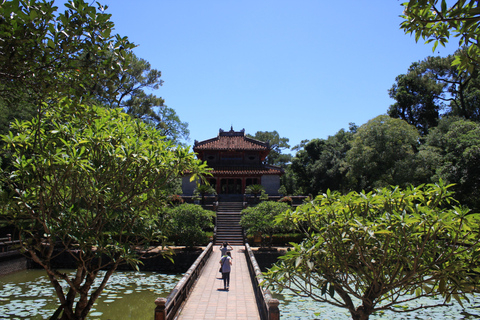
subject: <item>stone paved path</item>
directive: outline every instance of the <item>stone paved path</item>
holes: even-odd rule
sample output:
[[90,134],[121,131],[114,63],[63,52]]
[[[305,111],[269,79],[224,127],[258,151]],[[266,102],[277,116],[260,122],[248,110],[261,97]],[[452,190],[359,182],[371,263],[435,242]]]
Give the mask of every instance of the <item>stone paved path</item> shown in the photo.
[[219,268],[220,255],[219,246],[215,246],[209,260],[178,317],[179,320],[215,320],[219,319],[230,320],[260,320],[244,251],[244,246],[233,246],[232,256],[233,260],[232,270],[230,276],[230,286],[229,291],[223,291],[223,282]]

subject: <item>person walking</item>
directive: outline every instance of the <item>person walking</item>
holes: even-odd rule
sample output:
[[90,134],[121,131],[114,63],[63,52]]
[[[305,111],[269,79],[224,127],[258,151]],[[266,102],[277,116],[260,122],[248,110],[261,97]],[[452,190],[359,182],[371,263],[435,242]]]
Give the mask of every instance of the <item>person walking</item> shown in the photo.
[[222,277],[224,284],[224,290],[229,290],[230,274],[231,270],[232,260],[231,254],[228,250],[224,256],[223,255],[220,261]]
[[228,251],[233,250],[233,247],[227,242],[223,242],[223,246],[220,247],[221,255],[222,258]]

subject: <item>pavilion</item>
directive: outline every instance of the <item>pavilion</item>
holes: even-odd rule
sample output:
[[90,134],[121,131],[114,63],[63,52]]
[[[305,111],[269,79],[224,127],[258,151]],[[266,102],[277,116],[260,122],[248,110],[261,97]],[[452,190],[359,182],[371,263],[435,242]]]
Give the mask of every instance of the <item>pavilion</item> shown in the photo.
[[[212,177],[207,177],[208,181],[215,189],[219,196],[227,196],[243,195],[247,186],[254,184],[260,184],[265,188],[265,192],[269,195],[276,196],[280,187],[280,177],[284,172],[281,167],[265,164],[264,162],[271,149],[269,143],[250,138],[245,135],[245,129],[238,131],[234,131],[232,126],[231,131],[225,131],[220,129],[217,137],[206,140],[200,142],[195,140],[193,150],[199,159],[207,162],[208,166],[212,168]],[[184,176],[182,183],[183,196],[191,196],[196,186],[196,181],[190,181],[190,176]]]

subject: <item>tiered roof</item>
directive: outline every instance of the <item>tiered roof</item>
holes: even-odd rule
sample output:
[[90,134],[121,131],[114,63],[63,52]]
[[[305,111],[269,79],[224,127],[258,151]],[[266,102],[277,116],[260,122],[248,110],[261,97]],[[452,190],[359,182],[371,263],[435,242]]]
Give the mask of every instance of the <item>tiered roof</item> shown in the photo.
[[245,136],[245,129],[238,131],[234,131],[232,126],[231,131],[225,131],[220,129],[217,137],[199,142],[195,140],[193,149],[198,155],[200,159],[203,159],[203,155],[204,151],[239,151],[237,152],[252,151],[259,152],[262,162],[270,151],[269,143],[264,142]]
[[[231,131],[225,131],[220,129],[217,137],[199,142],[200,141],[195,140],[193,150],[200,159],[204,160],[204,156],[205,152],[254,152],[259,154],[261,161],[264,161],[271,149],[269,143],[250,138],[245,135],[245,129],[238,131],[234,131],[232,126]],[[275,175],[282,174],[283,170],[279,167],[262,164],[258,165],[226,165],[218,164],[216,165],[212,165],[213,169],[211,172],[212,174],[227,175],[232,175],[232,176],[245,174],[252,175]]]
[[251,138],[247,137],[245,134],[245,128],[240,131],[234,131],[232,127],[230,131],[225,131],[220,129],[217,137],[199,142],[195,140],[193,151],[198,152],[207,150],[224,151],[260,151],[267,154],[269,153],[270,149],[269,143],[264,142]]

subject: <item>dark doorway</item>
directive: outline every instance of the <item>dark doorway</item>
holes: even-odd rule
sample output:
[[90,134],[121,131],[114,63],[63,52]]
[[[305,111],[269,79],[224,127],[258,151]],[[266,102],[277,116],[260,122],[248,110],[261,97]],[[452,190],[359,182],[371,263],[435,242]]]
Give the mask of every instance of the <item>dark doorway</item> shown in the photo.
[[229,178],[222,178],[220,181],[220,193],[223,194],[241,194],[242,192],[242,181],[241,179]]

